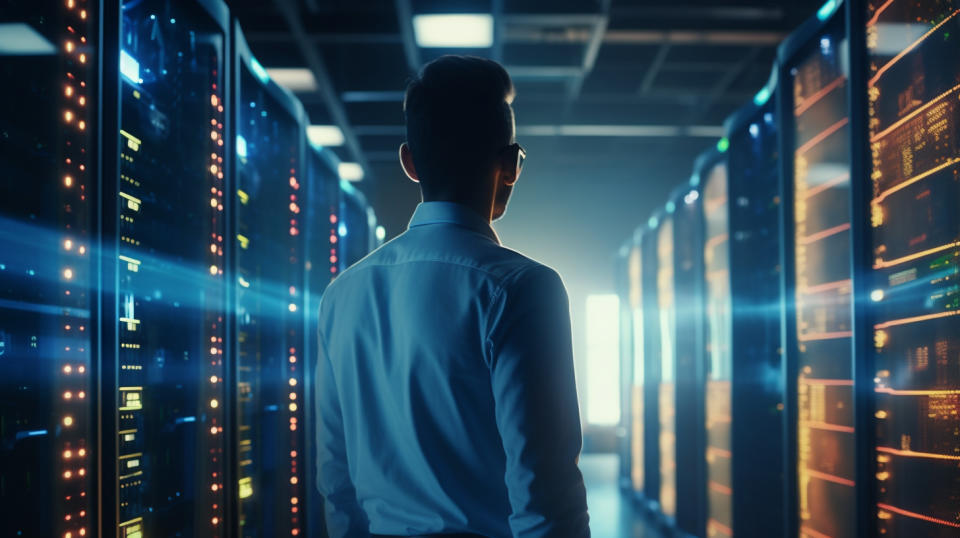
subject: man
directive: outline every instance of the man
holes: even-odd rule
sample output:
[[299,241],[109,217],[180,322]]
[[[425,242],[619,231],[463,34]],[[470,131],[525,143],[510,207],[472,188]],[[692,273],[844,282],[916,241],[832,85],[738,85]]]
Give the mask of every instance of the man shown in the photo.
[[473,57],[445,56],[427,64],[405,92],[407,140],[399,152],[405,174],[420,185],[423,201],[415,211],[407,231],[345,271],[327,288],[320,306],[320,354],[317,372],[318,460],[319,488],[326,501],[327,525],[331,536],[396,536],[589,537],[584,485],[577,466],[581,436],[572,357],[568,302],[562,281],[555,271],[502,246],[489,223],[502,216],[526,155],[514,140],[513,87],[507,72],[494,61]]

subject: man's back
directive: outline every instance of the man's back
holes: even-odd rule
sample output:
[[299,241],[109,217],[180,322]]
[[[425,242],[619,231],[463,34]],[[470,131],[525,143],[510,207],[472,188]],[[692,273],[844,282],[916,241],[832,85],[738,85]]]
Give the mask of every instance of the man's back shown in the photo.
[[568,306],[562,283],[554,271],[501,246],[482,216],[454,203],[421,203],[408,231],[343,273],[324,294],[320,316],[321,357],[318,367],[319,464],[320,490],[327,498],[331,533],[351,536],[367,532],[390,535],[469,532],[492,536],[584,536],[588,534],[584,488],[576,463],[581,441],[571,353]]

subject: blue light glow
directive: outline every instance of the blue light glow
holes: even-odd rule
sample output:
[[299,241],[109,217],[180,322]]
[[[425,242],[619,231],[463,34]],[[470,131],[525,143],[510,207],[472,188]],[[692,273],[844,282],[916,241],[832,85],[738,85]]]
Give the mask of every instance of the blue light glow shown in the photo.
[[250,63],[250,67],[253,72],[261,82],[266,83],[270,80],[269,75],[262,65],[258,62],[256,58],[251,58]]
[[676,206],[674,202],[670,201],[671,202],[667,202],[666,207],[665,205],[666,212],[671,214],[676,210]]
[[348,231],[347,227],[346,227],[345,223],[341,222],[338,228],[338,232],[339,236],[344,237],[347,235]]
[[121,49],[120,56],[120,73],[135,84],[139,84],[143,82],[140,76],[140,64],[135,58],[125,51]]
[[825,21],[828,19],[836,12],[840,5],[842,0],[827,0],[819,9],[817,12],[817,18],[821,21]]
[[755,123],[754,123],[749,126],[749,133],[753,138],[757,138],[759,135],[759,125]]
[[658,221],[657,217],[653,216],[651,216],[648,220],[648,227],[652,229],[656,228],[658,225]]
[[48,430],[39,430],[23,431],[17,432],[15,437],[17,441],[31,437],[43,436],[48,434]]
[[238,156],[244,158],[248,157],[248,153],[247,142],[243,136],[238,135],[236,139],[236,151]]
[[768,102],[771,96],[772,92],[769,87],[765,86],[758,91],[755,95],[753,99],[754,104],[758,106],[762,106]]
[[180,417],[176,419],[175,418],[175,423],[179,424],[188,423],[192,423],[196,421],[196,417],[194,416],[186,416],[184,417]]
[[726,152],[729,148],[730,142],[725,136],[717,142],[716,146],[718,151],[722,153]]

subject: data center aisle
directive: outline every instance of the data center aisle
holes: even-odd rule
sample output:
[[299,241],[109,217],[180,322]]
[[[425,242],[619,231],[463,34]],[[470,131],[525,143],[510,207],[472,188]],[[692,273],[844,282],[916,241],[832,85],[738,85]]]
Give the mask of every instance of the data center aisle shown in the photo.
[[593,538],[659,538],[665,536],[640,515],[628,497],[623,494],[617,485],[618,456],[614,454],[584,454],[580,460],[580,466],[587,489],[587,499],[591,522],[591,530]]

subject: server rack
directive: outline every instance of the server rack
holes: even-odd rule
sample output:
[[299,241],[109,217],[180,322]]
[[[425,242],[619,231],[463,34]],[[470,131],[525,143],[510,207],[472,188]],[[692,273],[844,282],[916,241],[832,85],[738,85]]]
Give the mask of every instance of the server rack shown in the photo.
[[779,131],[775,116],[779,89],[776,66],[767,85],[757,93],[753,101],[736,112],[724,123],[728,143],[727,164],[728,234],[730,322],[729,331],[731,390],[729,403],[732,421],[729,426],[729,481],[721,483],[730,488],[729,505],[716,512],[712,501],[710,517],[724,527],[708,522],[708,535],[774,536],[783,532],[782,486],[784,474],[782,437],[778,434],[783,428],[782,346],[780,324],[780,306],[783,300],[780,284],[780,225],[781,197],[779,169]]
[[705,365],[705,386],[704,458],[707,466],[703,492],[706,520],[704,529],[707,536],[732,535],[732,504],[733,500],[731,431],[732,423],[733,374],[731,336],[732,318],[732,301],[730,285],[730,260],[729,251],[730,237],[729,218],[728,167],[725,153],[729,144],[727,139],[721,139],[717,149],[703,154],[698,161],[695,173],[702,183],[703,230],[704,310],[704,332],[703,345]]
[[[305,357],[304,400],[305,404],[307,456],[313,458],[316,435],[315,399],[316,395],[315,374],[319,352],[319,304],[326,286],[338,275],[339,263],[337,245],[340,198],[336,156],[332,152],[319,148],[311,148],[307,150],[309,199],[310,211],[307,228],[307,259],[306,264],[307,284],[305,306],[305,314],[307,342]],[[306,523],[306,537],[325,536],[323,509],[323,501],[316,486],[317,480],[316,466],[308,465],[306,471],[306,489],[304,493],[306,509],[311,516]]]
[[829,1],[778,48],[778,77],[784,89],[779,94],[777,115],[781,126],[781,175],[783,179],[782,254],[784,306],[783,315],[785,412],[784,447],[786,469],[797,469],[785,474],[785,535],[854,537],[858,532],[856,508],[863,490],[857,488],[858,466],[854,388],[856,345],[862,335],[854,332],[854,280],[860,277],[854,272],[852,246],[861,230],[852,213],[857,205],[851,193],[851,126],[850,41],[846,26],[851,2]]
[[643,349],[642,360],[640,366],[644,373],[643,398],[643,475],[642,490],[634,490],[637,496],[649,512],[656,514],[660,512],[660,421],[659,396],[662,336],[661,331],[662,317],[660,313],[660,288],[658,284],[659,266],[658,244],[659,240],[662,211],[659,211],[648,219],[646,229],[642,232],[640,244],[641,266],[641,303],[643,312],[652,314],[642,316]]
[[309,207],[305,185],[305,116],[302,106],[290,93],[274,83],[250,51],[237,21],[233,24],[233,41],[236,52],[235,96],[236,150],[233,233],[231,240],[235,246],[236,304],[237,475],[238,523],[240,536],[296,535],[302,532],[309,516],[299,503],[308,485],[305,479],[309,459],[304,431],[304,352],[306,344],[303,311],[306,285],[304,267],[305,256],[304,221]]
[[868,519],[863,528],[887,536],[954,536],[960,533],[960,520],[956,509],[960,487],[960,433],[960,382],[956,315],[960,312],[957,288],[960,233],[957,208],[960,180],[960,61],[957,54],[960,25],[960,3],[928,1],[865,1],[851,17],[851,31],[865,31],[865,57],[861,59],[863,84],[856,87],[865,103],[853,153],[864,156],[860,186],[864,201],[857,219],[870,223],[871,234],[865,237],[868,280],[862,292],[869,309],[873,345],[862,350],[873,360],[860,371],[857,396],[870,405],[869,394],[875,395],[875,408],[859,414],[865,419],[857,424],[869,432],[857,452],[873,456],[862,471],[872,491],[859,508]]
[[0,502],[4,506],[0,536],[62,536],[68,533],[96,533],[99,506],[96,490],[99,453],[97,435],[97,339],[98,223],[96,217],[100,167],[98,153],[101,34],[98,26],[102,14],[97,2],[79,0],[71,3],[38,4],[24,1],[6,2],[0,16],[12,43],[21,45],[20,50],[7,50],[0,58],[5,95],[0,107],[0,130],[8,135],[0,146],[0,391],[4,396],[0,404]]
[[706,368],[704,350],[704,292],[705,288],[704,255],[704,211],[701,179],[719,156],[713,149],[698,156],[689,185],[679,186],[667,207],[668,213],[673,213],[674,291],[676,308],[675,353],[675,368],[676,390],[675,398],[676,466],[676,525],[681,531],[700,537],[705,532],[706,476],[705,394]]
[[338,235],[340,239],[340,250],[341,270],[345,269],[362,258],[376,246],[375,232],[376,220],[363,194],[347,181],[341,179],[340,184],[341,192],[341,219],[338,226]]
[[631,461],[632,415],[631,392],[633,384],[633,349],[632,316],[633,308],[630,302],[630,279],[628,266],[632,247],[632,241],[627,241],[619,248],[614,265],[614,280],[615,290],[619,299],[618,331],[619,337],[619,357],[620,407],[621,411],[620,424],[617,433],[617,450],[619,457],[618,483],[622,489],[631,488]]
[[644,413],[645,369],[645,350],[643,290],[643,253],[641,244],[645,229],[642,227],[635,230],[631,240],[628,244],[626,301],[629,308],[629,316],[625,329],[630,336],[629,341],[630,348],[626,352],[632,362],[627,386],[626,403],[629,407],[629,422],[627,430],[627,448],[629,452],[628,489],[633,492],[635,498],[642,498],[645,478],[645,417]]

